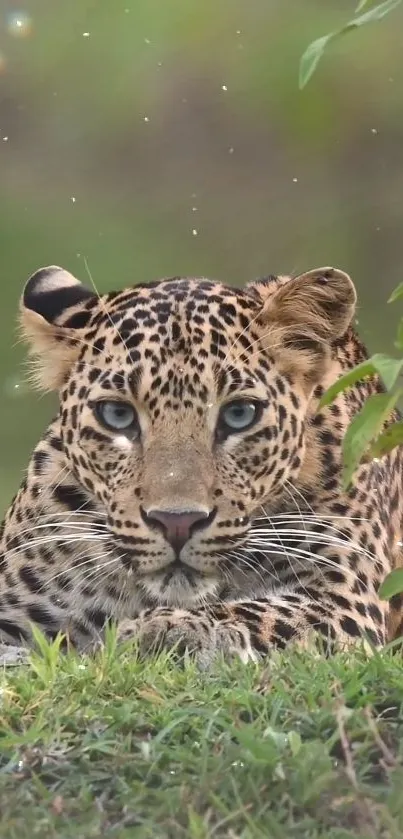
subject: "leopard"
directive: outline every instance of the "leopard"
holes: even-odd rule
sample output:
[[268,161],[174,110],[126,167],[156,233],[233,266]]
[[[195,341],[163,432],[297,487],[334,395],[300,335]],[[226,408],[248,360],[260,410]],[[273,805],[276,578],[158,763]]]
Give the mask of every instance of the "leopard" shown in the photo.
[[275,650],[319,643],[326,652],[362,643],[373,651],[401,635],[403,598],[381,599],[378,589],[388,572],[402,565],[402,447],[398,447],[377,458],[363,458],[347,487],[343,479],[343,438],[369,397],[386,391],[382,380],[373,373],[353,382],[327,405],[322,398],[329,386],[369,357],[356,329],[357,291],[348,273],[326,266],[296,275],[269,275],[240,287],[202,278],[172,277],[101,294],[56,265],[37,270],[28,280],[20,302],[20,324],[36,385],[44,392],[56,392],[58,410],[33,451],[24,479],[3,520],[0,546],[0,641],[5,645],[33,646],[36,627],[49,639],[60,638],[82,654],[104,643],[107,626],[115,626],[119,644],[134,642],[140,655],[169,650],[180,658],[192,656],[203,669],[222,658],[258,662]]

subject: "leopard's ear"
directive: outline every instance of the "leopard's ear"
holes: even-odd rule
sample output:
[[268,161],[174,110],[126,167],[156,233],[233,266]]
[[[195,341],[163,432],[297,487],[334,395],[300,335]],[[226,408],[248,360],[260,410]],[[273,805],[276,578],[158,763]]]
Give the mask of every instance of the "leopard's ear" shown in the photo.
[[339,269],[325,267],[312,270],[292,278],[285,277],[271,278],[269,282],[258,282],[252,286],[261,303],[261,310],[258,321],[267,331],[267,346],[275,348],[285,363],[291,366],[303,366],[309,379],[317,378],[326,361],[330,357],[332,344],[346,333],[354,315],[357,297],[355,288],[349,276]]
[[72,274],[57,266],[49,266],[34,273],[27,282],[20,303],[20,324],[23,337],[29,342],[29,352],[34,360],[34,380],[41,389],[48,390],[59,389],[65,380],[67,374],[78,354],[83,337],[83,331],[90,318],[92,310],[98,299],[94,292],[86,288]]

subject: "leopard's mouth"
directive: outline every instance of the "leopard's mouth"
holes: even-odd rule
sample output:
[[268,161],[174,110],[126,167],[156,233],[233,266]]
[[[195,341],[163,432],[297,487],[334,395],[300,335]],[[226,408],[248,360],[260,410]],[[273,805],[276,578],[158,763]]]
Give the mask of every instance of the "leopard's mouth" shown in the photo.
[[140,572],[142,580],[147,579],[159,580],[164,587],[179,583],[191,586],[197,586],[202,580],[211,579],[216,579],[219,575],[219,568],[211,569],[196,568],[180,559],[176,558],[172,562],[154,570]]
[[154,577],[164,577],[168,579],[182,575],[190,582],[194,579],[222,576],[224,568],[231,568],[237,560],[236,552],[241,551],[248,541],[250,525],[242,533],[221,535],[215,538],[211,537],[202,539],[200,543],[195,545],[191,539],[179,549],[174,547],[164,540],[139,535],[135,537],[130,537],[110,529],[110,535],[116,549],[120,554],[121,562],[126,569],[132,571],[143,578]]
[[160,569],[141,574],[138,580],[141,590],[147,601],[154,607],[160,605],[179,607],[195,607],[216,600],[220,593],[223,583],[219,570],[214,573],[204,573],[189,566],[179,560],[175,560],[171,564]]
[[142,578],[168,575],[172,576],[181,574],[190,580],[193,577],[207,577],[221,575],[223,567],[227,565],[233,552],[233,544],[226,546],[227,550],[213,551],[206,553],[195,551],[182,550],[179,556],[172,551],[168,544],[165,550],[159,546],[150,545],[149,550],[147,545],[139,548],[133,547],[124,539],[114,536],[115,551],[120,553],[119,560],[126,570]]

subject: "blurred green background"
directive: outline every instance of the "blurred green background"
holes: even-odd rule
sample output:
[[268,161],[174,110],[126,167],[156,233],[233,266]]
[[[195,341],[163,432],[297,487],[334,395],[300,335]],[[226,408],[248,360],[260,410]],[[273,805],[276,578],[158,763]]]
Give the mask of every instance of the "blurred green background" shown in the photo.
[[16,342],[15,318],[20,290],[29,274],[42,265],[57,262],[86,281],[86,260],[99,291],[173,274],[195,274],[240,284],[266,273],[302,271],[323,264],[334,264],[352,273],[360,293],[359,326],[371,350],[391,349],[399,311],[386,305],[387,294],[401,279],[403,240],[403,6],[380,23],[367,26],[343,39],[327,54],[305,91],[298,91],[298,60],[309,42],[352,18],[355,4],[341,0],[77,0],[34,0],[17,5],[0,0],[0,219],[1,289],[0,372],[1,412],[0,505],[3,509],[17,486],[30,450],[54,410],[55,398],[32,393],[24,383],[24,348]]

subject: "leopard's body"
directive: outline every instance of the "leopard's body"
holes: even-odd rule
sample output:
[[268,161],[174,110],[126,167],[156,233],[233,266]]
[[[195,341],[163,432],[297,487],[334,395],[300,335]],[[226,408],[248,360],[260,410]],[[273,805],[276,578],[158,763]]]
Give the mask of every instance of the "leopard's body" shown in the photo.
[[[378,598],[378,587],[389,570],[402,564],[403,469],[401,448],[359,467],[348,491],[341,487],[342,438],[350,422],[370,394],[383,390],[375,376],[357,383],[326,408],[318,408],[320,396],[333,380],[367,356],[352,326],[356,295],[350,279],[340,271],[323,268],[295,278],[271,277],[240,290],[205,280],[175,278],[99,297],[58,267],[38,271],[27,284],[22,304],[22,323],[37,361],[38,377],[45,388],[59,390],[60,409],[33,453],[26,478],[7,513],[3,527],[0,560],[0,642],[29,644],[31,621],[52,636],[60,630],[82,649],[98,639],[107,620],[118,621],[120,637],[136,636],[145,650],[158,644],[193,650],[205,665],[219,652],[254,659],[292,640],[306,645],[314,633],[343,645],[364,637],[380,646],[399,631],[401,602],[397,598],[390,604]],[[122,430],[105,425],[106,417],[120,423],[132,418],[132,424]]]

